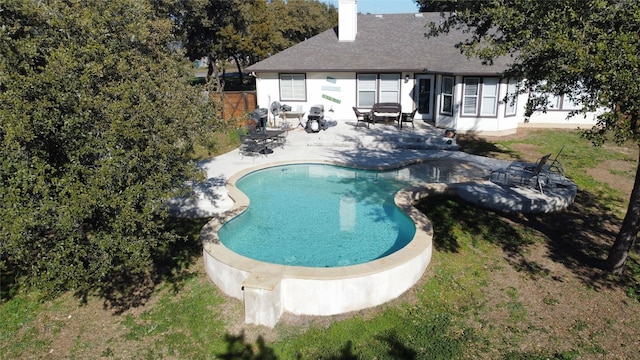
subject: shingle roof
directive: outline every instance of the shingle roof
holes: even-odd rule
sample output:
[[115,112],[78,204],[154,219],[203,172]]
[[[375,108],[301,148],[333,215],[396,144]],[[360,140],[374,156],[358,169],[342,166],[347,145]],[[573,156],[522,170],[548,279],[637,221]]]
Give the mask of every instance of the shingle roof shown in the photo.
[[363,72],[367,71],[392,72],[396,71],[423,72],[425,68],[430,72],[464,74],[495,74],[505,69],[509,57],[497,59],[491,67],[483,65],[479,59],[469,59],[453,46],[470,36],[454,29],[448,34],[432,38],[428,38],[423,35],[428,31],[427,23],[440,21],[440,13],[420,13],[418,14],[386,14],[382,15],[358,14],[356,40],[351,42],[342,42],[338,40],[337,28],[328,30],[251,66],[245,70],[256,72],[273,72],[348,71]]

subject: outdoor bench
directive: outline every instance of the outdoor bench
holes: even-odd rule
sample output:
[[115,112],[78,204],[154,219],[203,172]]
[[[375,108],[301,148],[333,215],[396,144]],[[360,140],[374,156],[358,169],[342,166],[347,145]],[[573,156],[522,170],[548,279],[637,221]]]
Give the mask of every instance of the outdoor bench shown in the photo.
[[381,122],[391,122],[400,124],[402,112],[401,104],[397,103],[383,102],[385,103],[375,103],[372,108],[370,113],[371,121],[372,123]]

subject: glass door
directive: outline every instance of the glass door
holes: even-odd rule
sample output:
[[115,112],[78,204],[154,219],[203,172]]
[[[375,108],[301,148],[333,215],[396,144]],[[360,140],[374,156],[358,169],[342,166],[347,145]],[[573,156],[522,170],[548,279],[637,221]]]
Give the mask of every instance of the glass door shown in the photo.
[[426,120],[433,120],[434,88],[434,75],[416,75],[416,88],[414,101],[416,102],[418,109],[415,118]]

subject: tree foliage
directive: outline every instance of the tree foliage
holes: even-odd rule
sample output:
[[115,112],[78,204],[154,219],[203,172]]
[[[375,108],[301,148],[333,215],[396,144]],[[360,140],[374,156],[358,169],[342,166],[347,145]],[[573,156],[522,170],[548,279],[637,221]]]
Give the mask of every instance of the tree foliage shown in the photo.
[[157,7],[170,14],[175,20],[177,33],[183,41],[187,54],[192,60],[205,56],[222,62],[232,57],[239,66],[252,64],[332,27],[337,26],[337,11],[335,7],[316,0],[291,0],[287,1],[277,0],[268,1],[260,0],[157,0]]
[[458,7],[458,1],[454,0],[415,0],[419,8],[419,12],[449,12],[456,11]]
[[86,2],[79,0],[51,1],[10,0],[0,2],[0,144],[2,155],[0,159],[0,268],[4,276],[11,274],[51,293],[73,289],[84,294],[107,285],[116,274],[140,274],[148,271],[154,249],[178,238],[163,227],[167,214],[166,199],[186,193],[185,181],[201,176],[191,158],[194,141],[215,129],[217,118],[215,106],[204,100],[202,90],[189,85],[189,63],[173,45],[172,22],[168,17],[158,17],[148,2],[139,0],[121,0]]
[[337,11],[335,7],[315,0],[289,0],[285,2],[281,0],[272,0],[269,7],[275,18],[277,24],[276,28],[282,35],[285,41],[283,50],[318,34],[337,25]]
[[[439,10],[456,12],[444,12],[441,24],[431,24],[431,36],[446,32],[453,28],[460,28],[469,33],[468,39],[457,45],[464,54],[480,58],[489,64],[498,56],[511,56],[512,64],[503,76],[524,80],[523,92],[544,93],[558,95],[567,94],[573,101],[583,103],[582,112],[602,110],[595,127],[584,134],[597,145],[611,138],[617,141],[633,141],[640,144],[640,23],[640,2],[624,0],[564,0],[552,1],[500,0],[474,1],[470,0],[442,1],[439,8],[437,2],[417,0],[421,7],[435,7]],[[640,224],[640,174],[638,172],[623,224],[607,259],[607,268],[617,273],[622,272],[629,252],[636,240]],[[544,105],[544,97],[539,97],[533,100]]]

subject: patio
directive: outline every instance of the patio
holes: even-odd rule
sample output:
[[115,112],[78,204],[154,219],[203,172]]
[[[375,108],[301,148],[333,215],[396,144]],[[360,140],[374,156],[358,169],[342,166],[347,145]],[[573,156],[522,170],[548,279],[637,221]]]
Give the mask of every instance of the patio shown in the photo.
[[[508,166],[511,162],[467,154],[459,151],[455,139],[444,137],[445,131],[422,121],[416,121],[414,129],[407,127],[400,129],[394,126],[382,125],[373,125],[369,128],[357,126],[355,119],[337,121],[327,118],[329,127],[316,133],[309,133],[295,122],[288,123],[291,130],[287,131],[283,146],[274,148],[273,153],[243,156],[237,149],[198,164],[207,172],[207,182],[195,185],[192,199],[174,199],[171,204],[175,214],[188,217],[208,217],[225,212],[233,206],[233,201],[229,198],[225,184],[235,174],[248,169],[286,162],[325,162],[374,169],[392,168],[419,161],[438,161],[442,167],[454,167],[457,172],[464,175],[460,183],[447,185],[450,189],[463,199],[489,209],[506,212],[545,213],[560,211],[572,203],[576,193],[576,186],[568,180],[560,186],[549,185],[542,194],[534,189],[501,186],[486,180],[492,170]],[[279,120],[277,126],[284,125]]]

